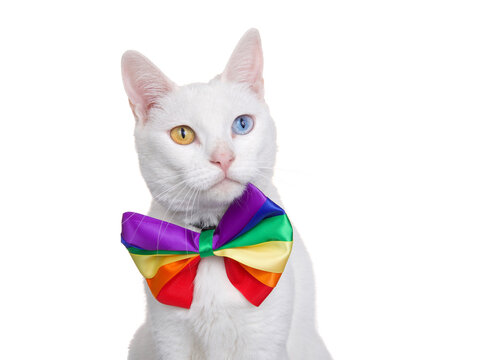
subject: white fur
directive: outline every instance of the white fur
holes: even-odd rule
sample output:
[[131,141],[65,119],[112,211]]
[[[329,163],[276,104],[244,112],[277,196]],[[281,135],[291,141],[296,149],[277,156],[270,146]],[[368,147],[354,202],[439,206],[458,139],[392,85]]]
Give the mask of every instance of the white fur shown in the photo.
[[[223,73],[208,83],[194,84],[178,87],[167,78],[149,61],[138,52],[127,51],[123,57],[123,79],[136,121],[135,136],[141,171],[153,196],[150,216],[168,221],[196,230],[191,224],[215,225],[232,200],[241,194],[247,182],[252,182],[274,201],[281,205],[278,193],[271,181],[276,151],[276,130],[263,96],[262,65],[262,51],[258,32],[252,29],[245,34],[234,51]],[[252,305],[229,283],[222,259],[216,257],[202,258],[195,281],[194,299],[190,310],[164,305],[155,300],[146,286],[147,315],[145,324],[138,330],[131,342],[129,360],[170,359],[255,359],[331,359],[315,328],[313,273],[310,261],[299,234],[294,230],[294,248],[286,269],[279,283],[267,299],[258,308]],[[170,138],[169,130],[178,125],[190,126],[196,133],[196,141],[189,145],[178,145]],[[255,122],[253,130],[247,135],[232,135],[231,124],[236,117],[243,114],[253,115]],[[225,151],[235,158],[227,173],[210,160],[216,151]]]

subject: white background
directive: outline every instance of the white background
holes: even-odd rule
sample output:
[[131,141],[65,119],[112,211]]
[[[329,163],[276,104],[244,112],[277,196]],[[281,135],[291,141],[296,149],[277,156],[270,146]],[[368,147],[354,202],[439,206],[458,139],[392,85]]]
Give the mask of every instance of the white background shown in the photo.
[[145,54],[179,84],[208,80],[221,71],[240,36],[250,27],[257,27],[262,34],[265,60],[266,97],[278,127],[279,153],[275,180],[293,222],[301,232],[313,257],[317,284],[319,329],[335,359],[504,359],[504,103],[504,12],[500,1],[425,1],[268,2],[264,1],[62,2],[5,2],[0,5],[1,185],[0,189],[1,235],[0,359],[125,359],[129,340],[144,316],[144,297],[141,278],[119,241],[121,213],[126,210],[146,212],[150,198],[139,172],[133,142],[133,120],[120,79],[120,57],[126,49],[137,49]]

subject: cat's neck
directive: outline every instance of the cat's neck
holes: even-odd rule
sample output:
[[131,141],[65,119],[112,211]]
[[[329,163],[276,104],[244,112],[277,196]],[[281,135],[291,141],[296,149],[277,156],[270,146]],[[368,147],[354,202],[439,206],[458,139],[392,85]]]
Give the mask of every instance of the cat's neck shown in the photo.
[[[194,209],[188,212],[182,211],[172,211],[153,199],[151,205],[149,212],[149,216],[181,226],[195,231],[199,231],[204,227],[216,226],[229,206],[229,204],[224,204],[203,210],[198,211]],[[269,180],[267,183],[257,184],[256,185],[265,195],[276,203],[282,206],[277,189]]]

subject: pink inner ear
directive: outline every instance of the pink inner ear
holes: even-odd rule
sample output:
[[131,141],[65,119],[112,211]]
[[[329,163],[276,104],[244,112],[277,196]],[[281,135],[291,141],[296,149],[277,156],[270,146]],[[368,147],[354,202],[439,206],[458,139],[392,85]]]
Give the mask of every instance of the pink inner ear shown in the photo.
[[130,101],[131,106],[136,119],[146,120],[148,112],[152,106],[154,106],[160,97],[175,89],[176,85],[165,76],[156,66],[140,53],[135,51],[128,51],[123,55],[122,62],[122,72],[124,87]]
[[248,83],[253,91],[257,92],[262,98],[263,92],[263,79],[262,75],[263,67],[263,57],[260,37],[258,31],[254,29],[251,29],[244,34],[234,50],[223,74],[223,78],[229,81],[241,83]]

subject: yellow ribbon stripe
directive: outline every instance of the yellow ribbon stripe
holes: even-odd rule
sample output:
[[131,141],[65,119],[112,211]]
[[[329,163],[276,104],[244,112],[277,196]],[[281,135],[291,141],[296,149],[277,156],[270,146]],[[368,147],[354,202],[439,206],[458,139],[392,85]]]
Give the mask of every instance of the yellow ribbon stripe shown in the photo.
[[[222,257],[227,257],[237,261],[245,266],[268,272],[279,273],[283,272],[292,249],[292,241],[269,241],[260,244],[214,251],[214,255]],[[160,254],[144,255],[129,253],[141,273],[147,279],[153,278],[162,266],[186,259],[198,256],[198,254]]]
[[292,241],[269,241],[254,245],[235,248],[223,249],[214,251],[214,255],[230,258],[250,267],[265,271],[277,273],[282,273],[285,267],[292,248]]
[[174,255],[170,254],[163,254],[143,255],[129,253],[142,275],[147,279],[154,277],[158,271],[160,267],[174,262],[193,257],[200,256],[197,254],[178,254]]

